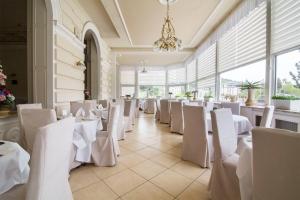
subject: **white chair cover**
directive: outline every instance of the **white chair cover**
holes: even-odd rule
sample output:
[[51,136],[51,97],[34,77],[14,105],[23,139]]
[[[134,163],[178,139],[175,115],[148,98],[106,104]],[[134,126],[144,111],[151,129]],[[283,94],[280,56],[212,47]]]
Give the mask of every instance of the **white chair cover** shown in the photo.
[[83,105],[84,110],[87,112],[88,111],[97,109],[97,100],[84,100]]
[[150,114],[154,114],[155,112],[155,99],[151,98],[149,98],[145,100],[144,111],[145,113]]
[[156,100],[156,107],[155,118],[156,120],[160,120],[160,99],[156,99],[155,102]]
[[69,163],[65,161],[70,158],[74,126],[74,118],[67,118],[58,122],[47,125],[38,129],[33,149],[31,160],[31,165],[29,181],[26,185],[18,186],[0,196],[0,200],[54,200],[52,199],[61,200],[73,200],[72,194],[68,180],[69,172]]
[[213,200],[237,200],[241,199],[240,194],[239,186],[239,182],[238,178],[236,174],[236,169],[239,157],[236,153],[237,145],[237,133],[235,132],[233,119],[231,109],[219,109],[211,112],[212,125],[213,133],[214,158],[214,162],[211,175],[209,186],[209,191],[211,196]]
[[120,140],[124,140],[125,138],[125,134],[124,119],[124,101],[120,101],[120,102],[115,103],[112,105],[118,105],[120,106],[119,113],[118,126],[117,135],[117,139]]
[[32,152],[33,146],[37,132],[40,127],[45,126],[49,124],[57,121],[56,112],[52,109],[24,109],[20,112],[23,121],[24,133],[27,146],[26,150],[30,155]]
[[[134,130],[133,129],[133,125],[132,127],[133,123],[134,111],[135,105],[135,101],[131,100],[124,100],[124,122],[125,130],[126,132]],[[132,108],[133,106],[134,108]]]
[[98,100],[98,104],[101,104],[103,108],[108,108],[108,102],[109,104],[108,100]]
[[183,144],[182,159],[190,161],[199,165],[204,168],[210,168],[210,156],[212,148],[212,137],[208,135],[207,125],[206,118],[206,112],[204,107],[200,106],[193,106],[186,105],[183,106],[184,120],[184,127]]
[[206,102],[206,111],[208,112],[213,111],[214,107],[214,102]]
[[140,99],[136,99],[136,104],[135,113],[135,117],[138,118],[139,116],[139,111]]
[[232,112],[232,114],[236,115],[240,115],[240,103],[238,102],[221,102],[221,108],[230,108]]
[[113,166],[117,164],[117,151],[115,146],[114,139],[113,135],[117,135],[118,126],[117,126],[120,110],[119,112],[120,106],[118,105],[114,105],[112,106],[111,107],[111,112],[109,121],[108,126],[108,131],[101,131],[100,134],[97,134],[97,138],[92,147],[92,156],[93,160],[97,166]]
[[70,112],[71,112],[73,116],[75,116],[77,112],[80,108],[83,108],[83,103],[78,101],[71,101],[70,104]]
[[170,121],[169,103],[168,101],[170,100],[166,99],[161,99],[160,102],[160,123],[163,123],[168,124]]
[[42,109],[42,104],[40,103],[36,104],[21,104],[17,105],[17,110],[18,116],[20,127],[20,137],[19,144],[25,149],[27,149],[27,145],[25,137],[24,129],[23,125],[24,125],[22,116],[21,115],[21,110],[26,109]]
[[300,199],[300,158],[299,154],[300,150],[300,134],[298,133],[286,130],[278,129],[257,128],[252,131],[253,139],[253,182],[254,192],[253,196],[255,200],[293,200]]
[[260,125],[260,127],[269,128],[271,127],[271,125],[273,117],[274,110],[274,106],[266,106],[264,109],[262,119]]
[[203,106],[203,101],[201,100],[191,100],[189,101],[191,105],[196,105],[196,104],[200,106]]
[[171,129],[170,127],[171,132],[173,132],[183,134],[183,129],[184,125],[183,118],[183,111],[182,106],[183,108],[183,103],[181,102],[171,102],[170,114],[171,116]]

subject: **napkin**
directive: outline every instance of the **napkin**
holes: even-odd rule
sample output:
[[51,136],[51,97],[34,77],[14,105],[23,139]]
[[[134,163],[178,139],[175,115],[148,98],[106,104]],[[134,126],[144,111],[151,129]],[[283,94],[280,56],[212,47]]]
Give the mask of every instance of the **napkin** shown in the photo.
[[97,110],[98,109],[102,110],[103,108],[102,104],[100,104],[97,106]]

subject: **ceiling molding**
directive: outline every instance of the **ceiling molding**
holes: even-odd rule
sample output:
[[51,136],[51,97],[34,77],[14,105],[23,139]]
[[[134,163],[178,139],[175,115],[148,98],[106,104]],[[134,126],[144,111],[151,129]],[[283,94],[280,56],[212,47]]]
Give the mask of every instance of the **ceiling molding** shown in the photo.
[[136,48],[138,47],[135,47],[131,48],[111,48],[112,52],[118,54],[152,54],[185,54],[189,54],[194,53],[196,49],[194,48],[185,48],[177,52],[158,52],[154,51],[152,47],[144,47]]

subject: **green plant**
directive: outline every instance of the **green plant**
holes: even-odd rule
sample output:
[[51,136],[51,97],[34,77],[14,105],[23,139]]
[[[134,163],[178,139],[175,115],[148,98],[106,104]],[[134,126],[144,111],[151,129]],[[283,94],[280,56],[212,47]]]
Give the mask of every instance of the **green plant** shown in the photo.
[[185,96],[188,97],[192,97],[192,92],[189,92],[189,91],[185,93]]
[[273,98],[271,99],[276,100],[300,100],[300,98],[298,97],[293,96],[289,96],[285,95],[286,96],[282,95],[276,95],[271,97]]
[[242,83],[239,87],[241,90],[256,89],[262,89],[262,85],[260,81],[253,82],[246,80],[246,83]]

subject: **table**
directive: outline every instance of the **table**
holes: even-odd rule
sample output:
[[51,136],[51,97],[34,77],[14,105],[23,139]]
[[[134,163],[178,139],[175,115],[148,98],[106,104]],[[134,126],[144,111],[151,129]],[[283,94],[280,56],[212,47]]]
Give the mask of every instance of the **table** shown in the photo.
[[[237,134],[242,134],[248,132],[250,132],[252,129],[253,128],[250,122],[247,117],[242,116],[238,115],[233,115],[234,126]],[[207,120],[208,131],[212,132],[211,115],[207,114],[206,116]]]
[[30,157],[30,155],[19,145],[17,143],[6,141],[0,140],[5,143],[4,144],[0,146],[0,154],[3,156],[0,156],[0,194],[4,193],[10,189],[15,185],[19,184],[23,184],[27,182],[29,175],[29,173],[30,169],[28,164]]
[[73,144],[75,145],[76,149],[76,153],[75,160],[80,162],[89,163],[91,162],[92,144],[95,140],[96,142],[96,137],[97,131],[101,131],[103,128],[101,119],[93,119],[89,120],[85,119],[76,119],[75,128],[73,138]]
[[252,141],[248,137],[246,138],[241,139],[238,145],[238,152],[240,152],[240,155],[237,167],[237,171],[236,172],[239,179],[240,191],[242,200],[252,200],[253,192],[253,183],[252,179],[253,175],[252,170],[253,169],[252,164]]

